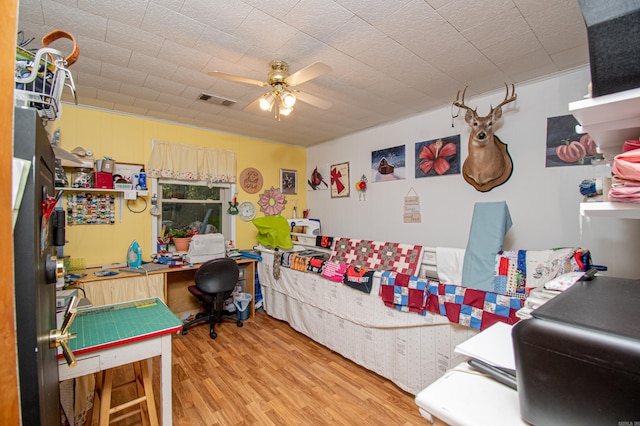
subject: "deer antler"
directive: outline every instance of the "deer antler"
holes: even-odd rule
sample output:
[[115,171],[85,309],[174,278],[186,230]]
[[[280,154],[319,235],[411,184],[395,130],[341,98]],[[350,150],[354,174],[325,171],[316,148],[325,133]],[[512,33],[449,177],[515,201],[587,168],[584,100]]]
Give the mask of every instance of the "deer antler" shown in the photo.
[[506,82],[505,84],[506,92],[504,100],[498,105],[495,108],[491,107],[491,110],[490,115],[492,114],[503,106],[507,104],[516,100],[517,99],[517,95],[515,93],[515,88],[514,84],[512,84],[511,91],[511,95],[509,95],[509,88]]
[[462,93],[462,97],[460,91],[457,92],[456,98],[453,103],[453,105],[458,106],[456,107],[467,109],[468,111],[475,112],[476,110],[469,107],[465,105],[464,100],[465,94],[468,87],[466,85]]

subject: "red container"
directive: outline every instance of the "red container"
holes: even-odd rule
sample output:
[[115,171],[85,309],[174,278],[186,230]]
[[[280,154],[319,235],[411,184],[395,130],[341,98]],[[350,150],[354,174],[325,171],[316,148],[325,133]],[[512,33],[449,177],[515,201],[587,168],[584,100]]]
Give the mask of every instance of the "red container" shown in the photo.
[[113,178],[111,173],[101,172],[95,172],[94,181],[94,188],[107,189],[113,189]]

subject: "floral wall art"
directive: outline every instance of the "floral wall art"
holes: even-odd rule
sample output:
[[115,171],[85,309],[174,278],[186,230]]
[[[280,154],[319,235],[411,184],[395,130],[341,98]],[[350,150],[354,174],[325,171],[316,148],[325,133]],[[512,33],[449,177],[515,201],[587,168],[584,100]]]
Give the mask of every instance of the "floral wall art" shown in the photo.
[[456,174],[460,174],[460,135],[456,135],[427,141],[415,143],[415,177],[418,178]]
[[590,165],[592,160],[599,159],[603,159],[603,155],[596,152],[596,144],[588,134],[576,132],[576,125],[579,124],[573,115],[563,115],[565,116],[551,117],[547,117],[546,167],[586,165]]
[[406,163],[405,150],[405,145],[399,146],[373,151],[371,164],[372,181],[376,182],[406,179],[405,178],[405,167]]

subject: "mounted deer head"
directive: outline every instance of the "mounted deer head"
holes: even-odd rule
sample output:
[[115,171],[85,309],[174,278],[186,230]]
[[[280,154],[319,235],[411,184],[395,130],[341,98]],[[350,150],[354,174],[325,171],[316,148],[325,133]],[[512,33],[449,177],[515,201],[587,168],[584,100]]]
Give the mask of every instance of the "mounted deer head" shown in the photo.
[[512,161],[507,149],[507,145],[501,142],[499,138],[493,133],[493,126],[502,116],[502,106],[516,100],[515,88],[513,84],[509,95],[509,86],[505,82],[506,94],[504,99],[497,107],[491,107],[490,113],[483,117],[478,115],[476,109],[472,109],[463,102],[466,91],[466,86],[461,95],[459,90],[453,105],[466,110],[465,119],[471,130],[468,145],[468,156],[463,165],[462,171],[465,180],[479,191],[486,192],[506,182],[511,175],[513,168]]

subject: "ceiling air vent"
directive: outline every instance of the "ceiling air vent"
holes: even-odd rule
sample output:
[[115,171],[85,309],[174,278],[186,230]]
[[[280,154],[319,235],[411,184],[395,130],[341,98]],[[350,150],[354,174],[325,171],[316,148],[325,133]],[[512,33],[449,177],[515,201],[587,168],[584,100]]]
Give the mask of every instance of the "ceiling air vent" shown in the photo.
[[228,107],[233,105],[237,102],[236,101],[220,97],[215,95],[209,94],[202,92],[198,97],[198,99],[207,102]]

